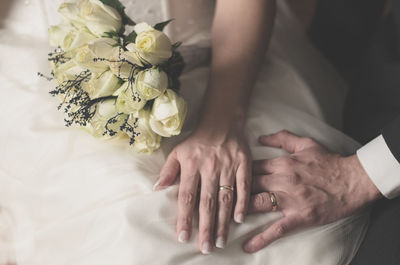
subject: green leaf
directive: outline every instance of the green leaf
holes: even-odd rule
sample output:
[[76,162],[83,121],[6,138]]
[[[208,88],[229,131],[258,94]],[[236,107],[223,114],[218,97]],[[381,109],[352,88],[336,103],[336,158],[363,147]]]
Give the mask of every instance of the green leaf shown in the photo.
[[103,4],[107,5],[116,9],[120,15],[122,19],[122,23],[125,25],[134,25],[136,24],[132,19],[127,16],[125,12],[125,8],[122,3],[118,0],[100,0]]
[[102,36],[104,38],[113,38],[111,39],[119,38],[119,36],[117,32],[104,32]]
[[168,80],[168,84],[169,88],[170,88],[176,92],[179,93],[180,87],[180,83],[179,79],[174,77],[170,77]]
[[124,24],[133,26],[137,24],[129,17],[124,13],[123,17],[122,15],[123,22]]
[[138,34],[134,31],[132,31],[126,38],[126,42],[129,43],[135,43],[137,35]]
[[[177,85],[177,81],[183,70],[184,66],[184,60],[180,53],[178,52],[174,52],[172,57],[162,66],[164,71],[167,73],[170,78],[170,82],[174,82],[170,84],[172,88]],[[179,86],[180,85],[176,86],[179,87]]]
[[182,42],[177,42],[172,45],[172,50],[174,51],[178,49],[182,44]]
[[159,23],[154,26],[154,30],[155,29],[159,31],[163,31],[166,26],[172,21],[173,21],[173,19],[169,19],[171,20],[168,20],[164,22]]

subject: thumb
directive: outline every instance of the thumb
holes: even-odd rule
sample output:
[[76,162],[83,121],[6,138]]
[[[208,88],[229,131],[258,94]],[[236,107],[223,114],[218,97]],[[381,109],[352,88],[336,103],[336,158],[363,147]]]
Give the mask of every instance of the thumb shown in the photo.
[[164,188],[173,184],[179,173],[180,169],[180,164],[176,156],[176,152],[173,150],[169,155],[164,165],[161,170],[160,175],[158,180],[153,187],[153,190],[160,190]]
[[282,130],[274,134],[268,135],[264,135],[259,137],[259,142],[264,145],[273,147],[282,148],[288,152],[293,153],[298,152],[316,145],[316,142],[309,138],[300,137],[286,130]]

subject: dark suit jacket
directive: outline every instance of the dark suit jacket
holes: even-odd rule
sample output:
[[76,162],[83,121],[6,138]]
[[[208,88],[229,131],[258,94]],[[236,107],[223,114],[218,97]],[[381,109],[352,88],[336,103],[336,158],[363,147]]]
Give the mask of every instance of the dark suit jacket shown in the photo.
[[400,163],[400,0],[393,0],[391,13],[386,17],[381,17],[385,1],[381,0],[320,0],[314,20],[310,29],[310,36],[315,45],[324,53],[337,69],[347,80],[350,86],[350,90],[346,104],[345,115],[345,131],[363,144],[382,134],[391,151]]

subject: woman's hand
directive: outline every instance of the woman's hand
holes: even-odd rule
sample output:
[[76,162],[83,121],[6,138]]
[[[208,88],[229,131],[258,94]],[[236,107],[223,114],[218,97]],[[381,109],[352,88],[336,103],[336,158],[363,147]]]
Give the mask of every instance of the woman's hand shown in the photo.
[[[179,242],[186,242],[190,237],[197,192],[200,185],[200,202],[199,243],[202,253],[209,253],[216,237],[216,247],[224,247],[227,239],[229,221],[231,216],[235,192],[237,196],[234,212],[234,217],[237,222],[243,222],[247,209],[251,183],[251,159],[248,145],[243,134],[249,97],[262,61],[268,46],[275,14],[275,0],[259,1],[235,0],[217,0],[212,30],[212,45],[211,66],[208,87],[203,104],[202,113],[198,127],[191,137],[176,147],[169,156],[161,172],[158,187],[166,186],[172,184],[179,173],[181,178],[178,199],[178,213],[177,230]],[[236,191],[233,192],[228,189],[220,189],[219,186],[234,186],[236,182]],[[240,23],[236,22],[240,17]]]
[[[210,253],[214,242],[218,248],[224,248],[228,235],[229,224],[232,214],[234,198],[234,192],[238,196],[234,208],[234,218],[237,223],[242,223],[247,212],[247,207],[249,199],[251,184],[251,159],[248,145],[242,130],[231,130],[226,135],[210,136],[198,129],[192,136],[177,146],[170,154],[160,174],[160,178],[155,190],[173,184],[180,171],[180,180],[178,202],[177,234],[179,242],[187,242],[191,235],[192,225],[197,195],[200,195],[199,212],[199,247],[204,255]],[[220,190],[219,186],[236,186],[235,192],[225,189]]]

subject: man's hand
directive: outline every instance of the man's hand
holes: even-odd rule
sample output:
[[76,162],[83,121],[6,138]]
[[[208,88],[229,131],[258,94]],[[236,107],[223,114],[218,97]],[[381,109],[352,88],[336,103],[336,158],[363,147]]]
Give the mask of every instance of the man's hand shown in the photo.
[[365,172],[356,155],[345,157],[330,152],[312,139],[299,137],[286,131],[282,131],[269,136],[261,136],[259,140],[261,144],[268,146],[282,148],[290,153],[289,156],[268,160],[253,161],[253,195],[250,204],[250,212],[272,212],[272,205],[270,196],[268,192],[274,193],[278,204],[278,210],[282,211],[284,217],[273,224],[263,232],[255,236],[244,244],[244,251],[252,253],[258,251],[293,230],[301,228],[327,224],[351,215],[361,208],[382,196],[376,187]]

